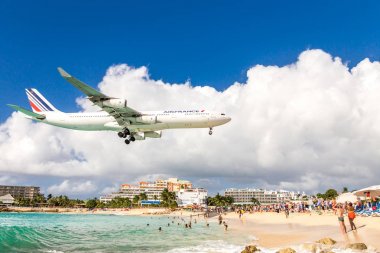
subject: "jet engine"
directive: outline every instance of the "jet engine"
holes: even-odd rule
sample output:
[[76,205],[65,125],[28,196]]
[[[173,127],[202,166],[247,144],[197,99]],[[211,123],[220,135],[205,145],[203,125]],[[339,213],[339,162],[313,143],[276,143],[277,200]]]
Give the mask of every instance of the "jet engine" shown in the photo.
[[136,133],[133,135],[136,141],[137,140],[145,140],[145,138],[161,138],[162,135],[162,131],[150,131],[148,132],[140,132]]
[[119,99],[113,98],[111,99],[110,99],[102,101],[102,106],[110,107],[121,108],[126,108],[127,106],[127,100],[123,99]]
[[144,115],[142,116],[136,117],[135,119],[137,123],[152,124],[158,123],[157,122],[157,116],[153,115]]

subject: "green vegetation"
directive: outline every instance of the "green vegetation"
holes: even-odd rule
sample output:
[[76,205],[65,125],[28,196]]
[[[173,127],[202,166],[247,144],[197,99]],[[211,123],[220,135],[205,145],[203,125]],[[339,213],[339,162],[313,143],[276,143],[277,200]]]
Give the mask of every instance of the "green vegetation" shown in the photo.
[[255,197],[251,198],[251,201],[253,205],[257,205],[260,206],[260,202],[255,198],[253,198]]
[[229,206],[233,204],[234,200],[232,197],[228,196],[221,196],[218,192],[215,197],[209,197],[207,198],[207,202],[209,206]]
[[173,192],[169,192],[167,188],[166,188],[162,191],[161,196],[161,206],[165,207],[174,208],[178,207],[176,200],[176,194]]
[[73,207],[84,204],[84,202],[83,200],[75,199],[69,199],[67,196],[63,195],[59,195],[61,196],[51,197],[47,202],[47,203],[49,206],[62,207]]
[[127,208],[131,207],[132,203],[128,198],[117,197],[113,199],[108,203],[107,202],[106,207],[115,208]]
[[15,200],[15,203],[19,206],[29,207],[30,206],[35,207],[41,204],[46,204],[46,200],[43,194],[40,194],[35,197],[36,198],[31,199],[25,198],[19,198]]
[[322,193],[317,193],[317,198],[321,198],[329,200],[336,198],[338,195],[337,191],[334,189],[328,189],[324,194]]

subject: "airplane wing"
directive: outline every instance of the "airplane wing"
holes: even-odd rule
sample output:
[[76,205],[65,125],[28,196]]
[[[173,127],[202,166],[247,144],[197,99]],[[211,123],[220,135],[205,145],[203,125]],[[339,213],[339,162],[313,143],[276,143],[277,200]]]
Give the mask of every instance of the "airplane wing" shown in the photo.
[[6,104],[9,106],[13,109],[17,111],[19,111],[28,116],[34,119],[42,120],[46,118],[46,116],[41,114],[35,113],[19,106],[10,104]]
[[87,95],[89,100],[101,108],[115,118],[119,125],[124,126],[129,123],[126,117],[136,117],[142,114],[138,111],[133,109],[127,106],[121,107],[111,106],[110,103],[104,103],[116,98],[110,97],[104,94],[103,94],[86,84],[72,76],[61,68],[59,66],[58,70],[62,77],[67,80],[67,81]]

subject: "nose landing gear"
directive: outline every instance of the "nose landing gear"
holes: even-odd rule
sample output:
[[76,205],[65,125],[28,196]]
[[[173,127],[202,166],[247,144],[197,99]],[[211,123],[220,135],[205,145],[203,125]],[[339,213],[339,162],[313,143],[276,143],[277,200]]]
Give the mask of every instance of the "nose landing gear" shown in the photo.
[[213,130],[214,129],[210,128],[209,133],[209,135],[212,135],[213,134]]

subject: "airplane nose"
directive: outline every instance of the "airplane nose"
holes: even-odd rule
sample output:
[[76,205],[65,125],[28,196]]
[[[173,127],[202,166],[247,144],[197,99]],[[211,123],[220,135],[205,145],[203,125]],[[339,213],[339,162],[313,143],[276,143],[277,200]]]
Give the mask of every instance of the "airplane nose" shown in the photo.
[[229,122],[230,120],[231,122],[231,117],[225,117],[225,123]]

